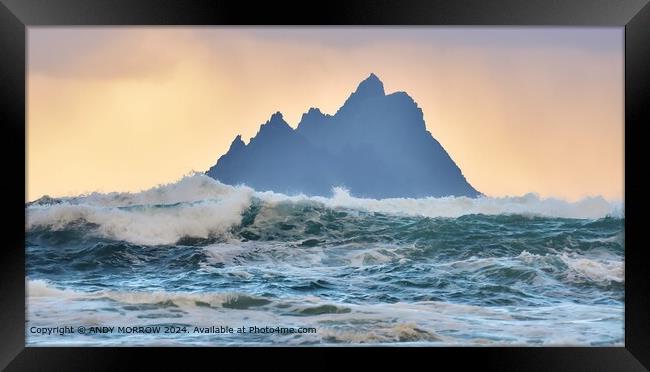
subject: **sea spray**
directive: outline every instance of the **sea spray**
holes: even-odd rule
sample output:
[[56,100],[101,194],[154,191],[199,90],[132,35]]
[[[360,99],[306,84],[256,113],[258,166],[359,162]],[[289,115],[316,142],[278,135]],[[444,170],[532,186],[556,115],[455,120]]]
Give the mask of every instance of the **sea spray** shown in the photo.
[[[69,198],[45,199],[26,205],[27,343],[31,345],[286,345],[377,344],[440,345],[622,345],[624,297],[624,219],[621,206],[595,197],[572,203],[529,195],[513,198],[359,199],[338,188],[330,198],[259,192],[244,186],[227,186],[200,174],[138,193],[93,194]],[[164,329],[224,327],[247,328],[311,329],[315,332],[290,334],[262,333],[110,333],[51,335],[30,333],[28,329],[46,329],[60,325],[78,327],[157,327]]]

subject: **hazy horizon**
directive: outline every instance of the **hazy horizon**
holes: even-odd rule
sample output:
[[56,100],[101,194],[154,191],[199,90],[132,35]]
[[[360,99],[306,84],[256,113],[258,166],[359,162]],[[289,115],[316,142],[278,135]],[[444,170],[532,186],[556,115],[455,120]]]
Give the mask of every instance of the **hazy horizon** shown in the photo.
[[275,111],[280,111],[293,129],[310,106],[332,115],[368,74],[376,73],[385,84],[386,92],[405,91],[422,107],[427,129],[441,143],[472,185],[488,196],[517,196],[531,193],[574,201],[592,195],[623,201],[623,28],[476,27],[342,28],[291,27],[287,28],[217,27],[213,28],[81,27],[29,27],[28,38],[27,200],[34,200],[45,194],[56,197],[94,192],[138,191],[175,181],[192,171],[206,171],[225,151],[238,133],[246,143]]

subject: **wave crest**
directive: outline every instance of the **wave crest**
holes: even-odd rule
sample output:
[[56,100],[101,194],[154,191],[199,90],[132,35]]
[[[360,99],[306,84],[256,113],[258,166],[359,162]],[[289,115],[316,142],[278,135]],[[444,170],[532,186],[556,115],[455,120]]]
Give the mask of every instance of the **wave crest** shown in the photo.
[[105,238],[146,245],[173,244],[186,237],[207,239],[216,236],[226,237],[231,228],[244,222],[246,212],[255,202],[260,204],[263,211],[260,216],[280,214],[287,212],[278,205],[315,205],[334,210],[341,209],[380,213],[402,216],[411,216],[455,218],[471,214],[501,215],[505,214],[531,216],[589,219],[596,219],[608,216],[622,217],[622,207],[608,202],[601,197],[587,198],[577,202],[569,202],[552,198],[544,199],[534,194],[527,194],[521,197],[480,197],[475,199],[464,197],[367,199],[355,197],[343,188],[334,188],[332,197],[311,197],[303,195],[292,196],[271,192],[258,192],[246,186],[229,186],[204,175],[197,174],[183,178],[175,183],[160,186],[137,193],[96,193],[75,197],[46,200],[28,205],[26,227],[27,231],[43,228],[59,231],[81,222],[91,225],[95,234]]

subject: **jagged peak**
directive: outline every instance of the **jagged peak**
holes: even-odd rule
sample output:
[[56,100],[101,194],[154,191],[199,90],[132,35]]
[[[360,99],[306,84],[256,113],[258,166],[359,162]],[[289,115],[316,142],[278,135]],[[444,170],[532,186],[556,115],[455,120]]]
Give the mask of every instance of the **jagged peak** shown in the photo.
[[303,115],[313,115],[318,114],[322,115],[322,113],[319,108],[314,107],[310,107],[306,114]]
[[284,121],[283,116],[283,114],[279,111],[277,111],[273,114],[272,114],[269,120],[270,121],[277,121],[279,120]]
[[270,136],[275,136],[285,134],[289,134],[293,133],[293,129],[289,125],[283,118],[283,114],[279,111],[273,113],[268,121],[261,125],[259,130],[255,137],[251,138],[251,141],[255,141],[257,139],[261,137]]
[[245,147],[246,146],[242,139],[241,134],[238,134],[232,142],[228,151],[230,152],[239,150],[240,149]]
[[342,106],[337,113],[343,111],[347,110],[346,106],[354,106],[358,102],[362,102],[372,98],[385,97],[385,92],[383,84],[379,78],[372,72],[368,77],[361,82],[360,83],[355,91],[349,97]]
[[372,72],[370,75],[359,84],[354,94],[366,96],[381,96],[385,95],[385,92],[383,82]]
[[301,123],[306,119],[316,118],[330,116],[321,112],[319,108],[312,107],[305,113],[303,113],[300,123]]
[[277,128],[285,127],[291,130],[291,128],[285,120],[284,121],[283,114],[279,111],[278,111],[273,114],[272,114],[270,118],[266,123],[261,126],[261,128],[266,127],[274,127],[272,128],[279,127]]
[[322,113],[319,108],[311,107],[308,111],[303,114],[299,123],[296,130],[301,133],[306,127],[312,127],[325,118],[329,117],[331,116]]

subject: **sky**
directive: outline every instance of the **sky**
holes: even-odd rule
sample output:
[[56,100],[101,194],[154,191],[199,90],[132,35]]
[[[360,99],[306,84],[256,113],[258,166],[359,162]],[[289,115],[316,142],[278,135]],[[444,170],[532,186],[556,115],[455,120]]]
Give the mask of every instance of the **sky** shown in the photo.
[[361,81],[374,72],[383,82],[387,93],[405,90],[422,109],[427,128],[444,147],[474,187],[488,196],[519,196],[530,192],[571,201],[599,195],[611,200],[624,199],[624,79],[623,28],[547,27],[192,27],[28,27],[26,183],[26,199],[32,201],[44,195],[59,197],[95,192],[136,191],[175,181],[193,171],[206,171],[225,152],[236,135],[241,134],[246,144],[275,111],[281,111],[286,121],[295,129],[302,114],[312,106],[333,115]]

